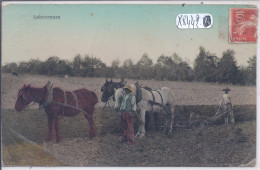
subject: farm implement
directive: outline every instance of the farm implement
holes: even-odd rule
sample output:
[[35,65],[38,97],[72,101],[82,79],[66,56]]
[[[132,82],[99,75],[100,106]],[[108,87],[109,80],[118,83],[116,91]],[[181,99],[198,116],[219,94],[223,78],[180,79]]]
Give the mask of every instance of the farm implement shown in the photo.
[[214,115],[215,116],[209,117],[205,116],[201,116],[200,113],[196,112],[192,112],[190,115],[189,120],[188,122],[182,125],[176,124],[176,126],[174,127],[181,128],[191,128],[195,130],[196,128],[196,135],[201,135],[205,127],[208,126],[215,124],[219,121],[224,118],[224,116],[228,114],[230,112],[234,109],[223,112],[221,109],[221,105],[220,105],[217,111]]

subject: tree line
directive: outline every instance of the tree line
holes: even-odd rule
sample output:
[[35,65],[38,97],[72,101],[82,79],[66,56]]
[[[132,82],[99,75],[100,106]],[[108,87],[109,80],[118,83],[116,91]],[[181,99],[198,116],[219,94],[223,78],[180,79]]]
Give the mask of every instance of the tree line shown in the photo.
[[46,61],[41,61],[37,59],[32,59],[29,61],[25,61],[17,63],[9,63],[2,66],[2,72],[15,72],[27,74],[55,75],[62,76],[66,75],[70,76],[89,77],[123,78],[138,79],[149,79],[175,81],[197,81],[202,82],[238,84],[243,85],[256,85],[256,56],[254,56],[248,60],[248,67],[238,67],[235,58],[235,52],[232,50],[228,50],[224,51],[222,57],[220,58],[213,54],[207,51],[203,47],[199,47],[200,51],[193,64],[194,68],[193,68],[179,56],[175,53],[171,56],[163,55],[159,56],[155,64],[145,53],[135,65],[131,59],[125,60],[121,65],[119,60],[113,60],[111,66],[108,66],[98,58],[88,56],[90,55],[82,56],[79,54],[74,57],[72,61],[61,59],[56,56],[49,57]]

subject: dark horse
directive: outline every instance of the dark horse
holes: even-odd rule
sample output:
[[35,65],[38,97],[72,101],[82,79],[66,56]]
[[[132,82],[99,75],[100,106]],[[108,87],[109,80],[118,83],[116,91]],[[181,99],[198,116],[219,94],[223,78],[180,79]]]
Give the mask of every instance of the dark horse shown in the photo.
[[[32,87],[29,85],[25,85],[19,90],[17,98],[15,105],[15,109],[19,112],[23,110],[26,107],[32,102],[38,103],[43,106],[47,115],[48,119],[48,126],[49,130],[48,135],[46,139],[46,143],[52,140],[52,135],[53,127],[54,125],[56,136],[56,142],[58,143],[60,140],[58,124],[58,119],[60,115],[69,117],[74,116],[83,111],[85,117],[89,123],[89,136],[94,137],[95,135],[93,117],[94,106],[99,101],[95,93],[89,90],[85,89],[79,89],[71,92],[67,91],[64,91],[60,88],[56,87],[52,89],[48,89],[47,84],[41,88]],[[49,99],[49,94],[52,94],[51,100],[47,104],[47,100]]]
[[[121,78],[121,81],[119,82],[113,82],[111,78],[111,81],[108,81],[107,78],[105,83],[101,88],[101,92],[103,92],[102,94],[101,101],[104,102],[108,102],[114,94],[116,89],[124,87],[126,83],[123,78],[122,80]],[[114,101],[114,98],[113,99]]]

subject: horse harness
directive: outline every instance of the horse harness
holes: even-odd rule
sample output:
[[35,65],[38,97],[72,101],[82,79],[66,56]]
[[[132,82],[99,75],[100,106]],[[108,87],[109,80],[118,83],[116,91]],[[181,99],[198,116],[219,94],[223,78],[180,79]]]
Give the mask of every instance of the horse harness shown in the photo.
[[[153,106],[153,105],[157,105],[163,107],[164,107],[164,103],[163,98],[161,94],[158,90],[155,90],[155,93],[156,91],[159,95],[161,99],[161,103],[159,103],[155,101],[155,97],[152,89],[148,87],[141,87],[137,82],[136,87],[136,103],[139,103],[142,99],[145,100],[147,99],[143,99],[142,97],[141,88],[142,88],[150,92],[152,96],[153,100],[146,100]],[[152,108],[152,113],[153,111],[153,107]]]
[[[164,103],[163,98],[161,94],[158,90],[152,90],[151,88],[147,87],[142,87],[137,83],[136,86],[136,98],[139,99],[140,97],[140,101],[136,100],[136,103],[140,102],[141,100],[145,100],[149,102],[151,104],[152,108],[151,112],[153,112],[153,105],[156,105],[161,107],[161,108],[160,112],[164,115],[166,119],[172,118],[172,113],[170,109],[167,105],[168,104],[164,105]],[[150,92],[152,95],[153,100],[149,100],[145,99],[142,98],[142,93],[138,92],[142,90],[140,89],[142,88]],[[157,92],[160,96],[161,100],[161,103],[155,101],[155,97],[153,93],[153,91]],[[170,126],[169,122],[165,122],[164,127],[164,131],[166,131],[166,129],[170,127]]]
[[[75,100],[75,105],[76,105],[75,109],[76,109],[80,108],[78,106],[78,100],[76,95],[73,91],[69,91],[70,94],[71,92]],[[64,106],[70,106],[74,107],[74,106],[67,104],[67,97],[66,93],[68,92],[64,91],[63,90],[64,96],[64,104],[63,102]],[[64,117],[64,108],[66,107],[63,107],[62,117],[63,115]]]
[[123,87],[123,83],[122,85],[119,81],[118,83],[114,83],[113,86],[113,95],[110,97],[108,99],[105,104],[103,108],[103,112],[104,110],[107,105],[107,103],[110,107],[109,102],[112,98],[114,102],[115,100],[115,91],[119,88]]
[[73,106],[67,103],[67,96],[66,94],[67,92],[61,89],[63,91],[64,95],[64,103],[54,101],[53,98],[53,91],[52,86],[48,87],[47,85],[47,94],[46,101],[42,104],[39,106],[39,109],[46,107],[52,103],[56,104],[63,107],[62,112],[62,116],[64,116],[64,108],[67,107],[74,109],[76,109],[84,113],[84,115],[88,114],[87,112],[80,108],[79,109],[78,103],[78,99],[75,93],[76,92],[70,91],[69,92],[70,94],[71,92],[74,98],[76,107]]

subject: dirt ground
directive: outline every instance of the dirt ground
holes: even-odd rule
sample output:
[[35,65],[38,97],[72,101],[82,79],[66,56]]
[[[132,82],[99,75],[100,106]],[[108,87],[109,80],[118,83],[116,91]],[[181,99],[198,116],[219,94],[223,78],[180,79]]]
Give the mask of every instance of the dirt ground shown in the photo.
[[[167,136],[163,135],[161,131],[155,131],[152,119],[150,123],[150,128],[146,137],[141,139],[135,139],[135,144],[131,146],[119,143],[121,135],[119,114],[107,108],[103,112],[101,107],[97,107],[94,114],[95,128],[97,136],[93,139],[88,138],[88,125],[87,121],[82,114],[76,116],[71,118],[61,118],[59,122],[61,140],[59,144],[55,144],[55,139],[49,143],[45,143],[44,140],[47,135],[47,117],[43,110],[39,110],[35,108],[27,109],[23,112],[19,113],[13,109],[17,93],[23,84],[30,84],[37,87],[43,86],[49,79],[55,86],[59,86],[67,90],[72,90],[83,87],[90,89],[97,93],[99,100],[101,95],[100,88],[106,79],[96,78],[92,79],[88,78],[66,78],[22,75],[18,78],[7,74],[2,74],[2,107],[1,111],[2,117],[2,161],[4,166],[96,166],[101,167],[106,166],[155,167],[153,166],[168,167],[202,167],[209,166],[213,167],[232,166],[238,166],[242,164],[246,164],[256,157],[256,88],[243,86],[228,86],[232,89],[231,94],[232,101],[235,106],[235,119],[237,123],[233,126],[229,126],[222,124],[217,124],[205,127],[201,135],[196,135],[196,128],[178,128],[178,123],[186,121],[190,111],[195,110],[199,112],[203,115],[211,116],[215,112],[221,96],[220,90],[227,85],[199,83],[167,82],[145,81],[139,81],[144,85],[148,85],[154,89],[164,86],[170,87],[175,92],[176,109],[175,128],[173,134]],[[135,83],[132,79],[128,83]]]

